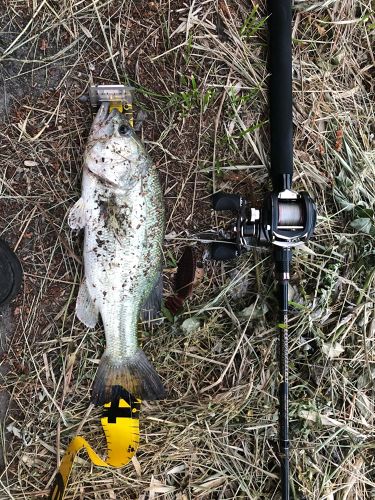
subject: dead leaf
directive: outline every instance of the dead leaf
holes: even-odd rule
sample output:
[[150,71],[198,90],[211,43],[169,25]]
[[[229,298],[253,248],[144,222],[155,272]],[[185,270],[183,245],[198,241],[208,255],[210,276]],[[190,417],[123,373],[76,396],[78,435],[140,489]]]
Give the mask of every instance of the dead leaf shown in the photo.
[[340,356],[344,351],[345,350],[340,343],[337,342],[333,344],[327,343],[323,343],[322,350],[322,352],[326,355],[328,359],[335,359],[340,357]]
[[219,3],[219,8],[221,12],[226,18],[230,19],[231,16],[229,8],[225,0],[220,0]]
[[199,285],[202,281],[204,277],[204,268],[202,267],[197,267],[196,270],[194,279],[193,283],[193,287],[195,287]]
[[167,475],[178,474],[182,472],[186,469],[186,465],[185,464],[181,464],[183,465],[176,466],[166,472]]
[[238,317],[244,318],[246,319],[250,318],[254,320],[257,319],[264,317],[265,315],[268,311],[268,307],[266,303],[265,302],[261,303],[255,302],[238,313]]
[[142,472],[140,463],[135,455],[133,455],[132,459],[132,463],[135,469],[138,478],[142,476]]
[[337,130],[336,135],[336,141],[335,148],[337,152],[341,151],[343,142],[343,131],[341,128]]
[[81,25],[81,29],[82,31],[85,35],[86,36],[90,39],[94,38],[93,37],[91,33],[85,26]]
[[344,422],[337,420],[313,410],[308,411],[306,410],[302,410],[298,413],[300,417],[312,422],[319,424],[323,426],[334,427],[338,427],[344,429],[348,432],[356,436],[363,436],[360,432],[354,429]]
[[46,51],[48,48],[48,44],[47,40],[43,38],[44,39],[41,39],[39,47],[41,50]]
[[320,36],[324,37],[326,35],[326,31],[325,27],[320,25],[321,24],[317,24],[317,26],[316,24],[317,30]]
[[223,476],[219,476],[221,477],[215,477],[206,481],[203,483],[194,487],[194,490],[199,491],[206,491],[213,490],[227,481],[227,477]]
[[160,481],[156,479],[152,475],[149,488],[149,498],[150,500],[154,500],[155,498],[155,494],[158,493],[165,493],[165,494],[174,492],[177,489],[173,486],[169,486],[164,484]]

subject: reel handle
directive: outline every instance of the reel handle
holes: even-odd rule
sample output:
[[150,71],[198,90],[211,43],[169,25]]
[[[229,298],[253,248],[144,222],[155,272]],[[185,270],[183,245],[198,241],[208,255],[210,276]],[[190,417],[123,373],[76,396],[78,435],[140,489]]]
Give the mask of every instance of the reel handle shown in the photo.
[[211,260],[220,261],[229,261],[239,256],[241,252],[236,244],[223,242],[224,243],[210,243],[209,248],[210,256]]
[[215,211],[226,211],[239,212],[246,201],[241,196],[234,194],[225,193],[221,191],[216,193],[212,197],[212,206]]

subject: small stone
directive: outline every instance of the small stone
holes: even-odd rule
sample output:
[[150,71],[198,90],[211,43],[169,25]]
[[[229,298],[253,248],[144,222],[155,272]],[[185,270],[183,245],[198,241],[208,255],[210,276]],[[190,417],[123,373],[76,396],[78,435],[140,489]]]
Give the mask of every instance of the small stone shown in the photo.
[[182,323],[181,328],[182,329],[184,333],[190,334],[196,332],[200,327],[200,321],[197,317],[192,317],[187,319]]
[[151,1],[148,5],[150,10],[156,12],[159,10],[159,6],[156,2]]
[[247,319],[250,318],[253,320],[261,318],[265,316],[269,309],[266,303],[264,301],[263,303],[255,302],[238,313],[238,317]]

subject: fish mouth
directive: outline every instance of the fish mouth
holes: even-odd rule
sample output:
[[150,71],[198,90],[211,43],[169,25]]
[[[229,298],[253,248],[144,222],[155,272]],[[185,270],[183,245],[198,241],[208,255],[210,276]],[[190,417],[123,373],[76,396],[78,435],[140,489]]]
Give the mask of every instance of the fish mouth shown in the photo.
[[112,121],[116,127],[124,126],[129,129],[130,127],[129,117],[115,108],[115,109],[110,110],[110,102],[103,102],[95,116],[92,127],[93,127],[93,130],[97,130],[110,124]]
[[119,127],[123,126],[128,127],[130,126],[128,117],[117,109],[113,109],[110,111],[108,107],[104,119],[106,123],[110,123],[112,121]]

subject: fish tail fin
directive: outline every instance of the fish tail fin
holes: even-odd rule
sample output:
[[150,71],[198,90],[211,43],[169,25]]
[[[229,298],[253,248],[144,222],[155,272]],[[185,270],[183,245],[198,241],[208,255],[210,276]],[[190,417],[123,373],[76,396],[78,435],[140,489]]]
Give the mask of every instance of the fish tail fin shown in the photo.
[[164,387],[159,376],[141,349],[137,349],[134,355],[130,357],[125,357],[121,360],[113,359],[107,351],[104,353],[99,365],[93,385],[91,399],[92,403],[99,406],[110,402],[112,398],[116,396],[115,392],[123,388],[135,397],[144,400],[153,400],[164,399],[166,396]]

